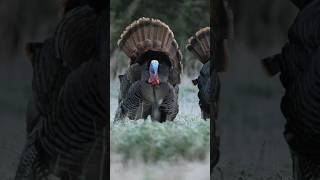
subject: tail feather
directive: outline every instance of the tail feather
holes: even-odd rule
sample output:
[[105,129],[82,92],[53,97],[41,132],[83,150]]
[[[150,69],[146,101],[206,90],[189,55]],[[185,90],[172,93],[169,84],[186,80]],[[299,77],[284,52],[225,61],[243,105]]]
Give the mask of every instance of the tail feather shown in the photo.
[[194,37],[189,38],[188,43],[186,47],[189,51],[191,51],[194,55],[198,57],[200,61],[204,64],[209,61],[210,57],[210,28],[208,27],[204,28],[203,28],[198,31]]
[[34,174],[34,171],[33,171],[36,165],[38,158],[38,152],[33,142],[33,140],[28,140],[28,142],[25,147],[23,153],[22,153],[18,168],[16,172],[15,180],[18,180],[33,179]]
[[54,41],[55,47],[56,57],[63,60],[65,65],[73,69],[77,68],[81,63],[88,61],[92,57],[96,47],[94,46],[87,46],[90,44],[96,45],[96,34],[97,18],[96,14],[93,9],[87,6],[83,6],[85,7],[78,8],[71,11],[61,20],[56,30],[55,35]]
[[25,51],[28,58],[31,62],[33,65],[35,62],[35,58],[34,58],[36,53],[42,48],[43,44],[44,43],[37,43],[29,42],[31,43],[27,43],[25,47]]
[[135,21],[125,28],[118,41],[118,46],[131,60],[130,64],[135,63],[140,56],[147,51],[151,50],[156,51],[160,51],[167,54],[170,58],[170,60],[174,66],[174,69],[178,67],[182,57],[178,56],[180,50],[178,45],[174,38],[174,35],[170,28],[166,24],[161,21],[157,19],[147,18],[143,17]]
[[261,62],[263,67],[267,74],[271,77],[275,75],[280,72],[279,59],[282,57],[280,56],[282,55],[278,54],[270,57],[268,57],[262,60],[262,62]]
[[64,15],[73,9],[83,6],[88,5],[92,8],[96,10],[97,12],[101,11],[106,10],[107,6],[107,1],[105,0],[61,0],[62,8],[62,14]]
[[[210,29],[211,28],[208,27],[200,29],[195,36],[189,38],[186,48],[197,57],[203,64],[207,63],[210,59],[211,58],[210,47]],[[219,43],[219,48],[214,50],[215,56],[215,66],[217,70],[217,72],[225,72],[228,66],[229,57],[227,45],[227,41],[225,38],[222,42],[216,42]]]

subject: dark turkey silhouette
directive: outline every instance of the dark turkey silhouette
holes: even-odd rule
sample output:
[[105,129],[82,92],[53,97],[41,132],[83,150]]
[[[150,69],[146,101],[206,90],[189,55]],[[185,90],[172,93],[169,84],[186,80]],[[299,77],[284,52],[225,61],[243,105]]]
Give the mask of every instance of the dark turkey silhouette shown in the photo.
[[167,120],[173,120],[176,116],[178,112],[178,84],[180,83],[181,65],[181,60],[182,56],[177,43],[174,37],[173,33],[167,25],[159,20],[148,18],[140,18],[127,27],[121,36],[121,39],[117,42],[120,48],[130,59],[130,65],[125,74],[119,76],[120,82],[119,106],[116,115],[115,120],[120,120],[126,117],[133,119],[146,119],[150,114],[152,119],[153,120],[163,122]]
[[320,0],[296,0],[292,2],[301,10],[289,30],[289,42],[283,47],[282,52],[273,56],[263,60],[263,64],[269,74],[273,76],[280,73],[280,79],[285,90],[285,94],[282,99],[281,106],[281,110],[287,121],[284,134],[291,151],[293,163],[293,175],[295,180],[309,180],[320,179],[320,89],[320,53],[319,49],[320,41],[319,37],[320,23]]
[[15,179],[20,180],[38,180],[47,179],[51,173],[57,176],[62,180],[99,179],[107,179],[106,165],[109,161],[108,132],[109,128],[108,113],[108,90],[106,48],[106,34],[106,26],[107,17],[106,12],[96,10],[87,5],[73,7],[68,11],[60,22],[53,37],[48,39],[42,43],[28,43],[26,50],[33,67],[33,78],[32,83],[33,97],[30,101],[27,114],[27,142],[21,156]]

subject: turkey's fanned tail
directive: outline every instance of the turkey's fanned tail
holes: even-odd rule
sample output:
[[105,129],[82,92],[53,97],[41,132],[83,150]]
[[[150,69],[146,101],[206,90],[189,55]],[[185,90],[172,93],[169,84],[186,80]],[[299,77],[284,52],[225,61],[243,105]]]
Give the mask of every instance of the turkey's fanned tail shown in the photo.
[[204,64],[209,61],[210,57],[210,27],[206,27],[201,29],[196,33],[196,35],[189,38],[188,43],[186,47],[189,51],[199,58],[200,61]]
[[161,52],[165,54],[169,57],[170,62],[172,66],[172,70],[170,76],[174,79],[174,84],[180,83],[180,75],[182,71],[182,63],[181,65],[182,56],[181,52],[172,32],[168,25],[158,19],[155,19],[143,17],[128,25],[121,35],[120,39],[118,41],[118,45],[121,50],[131,59],[130,64],[139,63],[144,63],[139,61],[146,60],[143,58],[139,58],[149,51],[154,51]]

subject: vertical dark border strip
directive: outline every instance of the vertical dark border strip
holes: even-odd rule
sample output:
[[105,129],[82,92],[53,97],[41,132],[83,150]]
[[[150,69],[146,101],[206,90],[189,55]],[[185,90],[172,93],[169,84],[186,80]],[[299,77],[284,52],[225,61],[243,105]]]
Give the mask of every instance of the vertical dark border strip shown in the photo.
[[107,122],[107,126],[103,129],[103,145],[102,149],[103,153],[101,158],[100,171],[99,169],[100,175],[98,180],[105,180],[110,179],[110,118],[110,104],[110,66],[110,60],[109,62],[110,56],[110,20],[109,15],[110,17],[110,4],[109,0],[98,0],[92,3],[96,2],[99,10],[98,28],[97,33],[98,40],[96,45],[99,53],[100,58],[105,65],[106,71],[105,77],[106,91],[105,103],[105,110],[108,117],[105,117]]
[[103,162],[104,160],[104,165],[100,167],[102,167],[103,175],[99,177],[101,178],[98,180],[105,180],[110,179],[110,118],[110,86],[110,60],[109,62],[110,56],[110,1],[108,0],[100,0],[104,10],[102,16],[103,16],[102,21],[103,21],[101,29],[101,38],[103,38],[104,39],[100,42],[104,43],[100,45],[101,49],[100,49],[102,56],[106,63],[106,75],[107,95],[106,99],[107,105],[106,109],[108,116],[106,120],[108,121],[107,126],[104,132],[105,141],[104,142],[105,146],[104,147],[105,156]]
[[[106,13],[106,24],[108,25],[105,25],[106,29],[105,32],[106,42],[106,49],[105,49],[107,56],[106,54],[107,68],[107,72],[108,88],[107,86],[108,92],[108,104],[107,111],[108,109],[109,119],[110,117],[110,0],[102,0],[105,1],[105,5],[107,8],[105,9],[107,9],[105,13]],[[110,119],[107,120],[109,121],[108,123],[109,125],[107,131],[108,129],[108,149],[107,160],[106,164],[108,165],[107,167],[106,174],[105,172],[107,178],[104,179],[111,179],[110,174],[110,126]]]
[[[214,66],[213,56],[214,58],[213,49],[214,45],[213,36],[214,36],[213,29],[213,21],[214,17],[213,14],[214,0],[210,0],[210,30],[210,58],[210,81],[212,82],[212,78]],[[214,140],[215,134],[214,135],[215,130],[214,118],[212,115],[212,109],[210,106],[210,179],[213,179],[213,171],[214,165],[213,160],[214,162],[213,151]],[[213,83],[211,83],[212,86]],[[211,96],[210,98],[212,98]]]
[[96,0],[99,11],[98,27],[97,34],[98,39],[101,38],[101,40],[98,40],[96,46],[98,47],[98,51],[101,59],[105,65],[106,71],[105,77],[106,83],[105,81],[106,87],[106,95],[105,100],[106,104],[105,110],[108,117],[105,117],[107,122],[107,126],[103,129],[103,145],[102,149],[103,153],[101,159],[99,180],[105,180],[110,179],[110,121],[109,117],[110,111],[110,71],[110,60],[109,62],[110,56],[109,50],[110,42],[110,17],[109,19],[110,13],[110,5],[109,0]]
[[[210,0],[210,58],[210,79],[211,89],[215,89],[216,88],[214,79],[216,79],[218,74],[217,73],[217,66],[216,62],[218,57],[219,57],[219,47],[217,43],[219,43],[221,39],[217,39],[220,37],[219,20],[218,14],[219,14],[218,10],[219,4],[222,1],[218,0]],[[213,94],[210,94],[210,179],[213,179],[213,174],[214,168],[218,162],[219,160],[219,144],[218,140],[219,140],[216,134],[216,127],[217,113],[219,112],[214,112],[217,110],[215,106],[216,100],[215,93],[211,93]]]

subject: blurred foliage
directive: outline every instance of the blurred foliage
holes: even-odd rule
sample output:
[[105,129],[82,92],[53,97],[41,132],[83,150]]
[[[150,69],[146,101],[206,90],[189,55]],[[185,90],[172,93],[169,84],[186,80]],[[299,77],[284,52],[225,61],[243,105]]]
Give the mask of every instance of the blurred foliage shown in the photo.
[[174,121],[174,122],[159,123],[155,122],[141,120],[137,121],[130,121],[130,120],[119,123],[114,123],[111,129],[111,146],[113,151],[123,155],[125,160],[132,159],[138,159],[142,158],[145,162],[152,162],[162,160],[176,161],[182,158],[188,160],[204,160],[207,156],[209,149],[210,139],[209,141],[210,133],[210,123],[206,121],[184,117]]
[[133,21],[141,17],[148,17],[157,18],[165,22],[172,29],[179,44],[183,47],[189,37],[202,27],[209,26],[209,0],[174,0],[176,1],[168,0],[155,1],[145,0],[111,0],[111,41],[111,49],[114,49],[116,46],[116,42],[120,36],[125,27],[129,25]]

